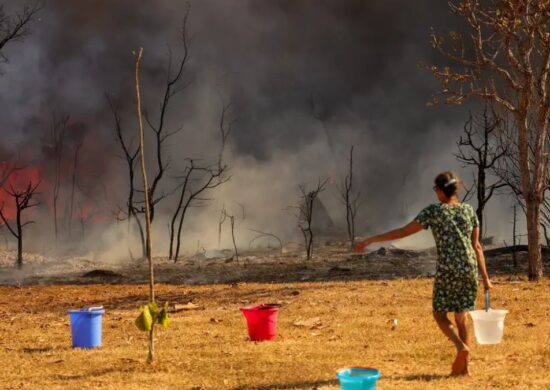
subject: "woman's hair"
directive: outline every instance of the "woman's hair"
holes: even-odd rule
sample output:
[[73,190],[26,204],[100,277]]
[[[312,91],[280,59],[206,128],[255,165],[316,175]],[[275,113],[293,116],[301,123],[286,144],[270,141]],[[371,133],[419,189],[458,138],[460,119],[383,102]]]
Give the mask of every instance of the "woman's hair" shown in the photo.
[[435,179],[435,183],[436,187],[440,189],[444,193],[447,198],[450,198],[456,194],[461,185],[461,181],[459,177],[453,172],[448,171],[439,174]]

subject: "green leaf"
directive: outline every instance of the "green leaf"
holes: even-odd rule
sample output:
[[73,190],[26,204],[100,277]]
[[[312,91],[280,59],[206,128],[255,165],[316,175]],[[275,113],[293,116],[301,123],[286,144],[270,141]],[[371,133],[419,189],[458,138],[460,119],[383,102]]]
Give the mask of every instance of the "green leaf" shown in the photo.
[[156,303],[149,302],[147,306],[150,313],[152,317],[153,321],[156,321],[158,317],[159,313],[159,309]]
[[140,315],[136,318],[135,323],[138,328],[142,331],[151,331],[153,324],[153,318],[150,311],[149,305],[143,307],[142,306]]
[[167,328],[170,324],[171,321],[169,317],[168,316],[168,303],[166,303],[162,309],[160,311],[158,317],[158,323],[165,328]]

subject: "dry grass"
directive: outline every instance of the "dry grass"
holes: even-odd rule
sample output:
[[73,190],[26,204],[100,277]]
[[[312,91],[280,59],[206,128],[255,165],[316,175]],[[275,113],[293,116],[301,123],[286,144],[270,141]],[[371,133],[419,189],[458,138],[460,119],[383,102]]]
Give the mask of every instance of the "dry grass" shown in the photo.
[[[511,310],[506,322],[505,338],[499,346],[473,346],[472,378],[457,379],[448,377],[453,356],[452,347],[438,331],[430,313],[431,279],[413,280],[297,283],[287,284],[254,284],[202,286],[159,286],[159,300],[180,303],[194,302],[205,309],[174,313],[172,327],[157,333],[157,362],[153,367],[145,365],[146,339],[133,325],[138,305],[146,301],[146,286],[129,285],[0,287],[0,319],[1,388],[57,388],[256,389],[338,389],[335,370],[349,365],[367,365],[382,369],[380,389],[550,388],[550,279],[534,285],[526,282],[511,283],[501,279],[493,294],[494,306]],[[97,350],[72,350],[66,309],[97,303],[107,306],[103,327],[104,346]],[[248,302],[283,302],[279,323],[279,338],[276,342],[254,343],[247,341],[245,324],[238,308]],[[293,321],[319,317],[322,324],[320,328],[310,329],[293,326]],[[392,331],[388,319],[398,318],[397,328]]]

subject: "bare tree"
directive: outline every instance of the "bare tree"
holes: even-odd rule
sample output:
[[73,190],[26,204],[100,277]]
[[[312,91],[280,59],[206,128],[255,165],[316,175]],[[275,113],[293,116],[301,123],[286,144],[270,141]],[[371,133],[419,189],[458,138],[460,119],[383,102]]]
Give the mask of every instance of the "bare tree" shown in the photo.
[[77,206],[78,206],[78,218],[80,223],[81,237],[81,242],[85,241],[86,235],[86,223],[90,216],[89,214],[85,212],[85,207],[79,202]]
[[[520,183],[520,194],[525,204],[528,235],[529,267],[529,280],[540,280],[543,274],[540,231],[541,207],[548,184],[547,171],[549,155],[548,139],[548,129],[550,118],[550,33],[550,8],[547,1],[527,0],[489,0],[482,2],[472,0],[448,1],[451,11],[466,22],[469,33],[466,37],[455,31],[449,32],[450,43],[432,33],[432,46],[449,60],[453,66],[432,66],[431,70],[441,85],[441,93],[447,103],[460,104],[469,98],[474,97],[490,100],[514,118],[518,160],[517,173]],[[440,102],[436,96],[433,103]]]
[[123,152],[123,157],[126,163],[128,175],[128,191],[126,203],[126,210],[122,212],[123,217],[117,217],[118,220],[122,220],[126,219],[128,222],[128,231],[130,231],[131,223],[132,219],[135,223],[140,237],[140,241],[142,246],[142,257],[147,258],[146,250],[144,229],[138,214],[140,211],[136,205],[135,196],[135,174],[136,164],[138,160],[139,152],[139,144],[134,147],[131,142],[126,140],[123,135],[122,126],[122,120],[119,114],[119,109],[117,103],[116,105],[108,95],[107,99],[114,118],[115,126],[114,128],[118,142]]
[[[517,207],[518,205],[525,216],[527,210],[521,188],[521,180],[519,174],[519,154],[514,132],[508,126],[504,126],[499,132],[499,143],[506,146],[507,152],[498,161],[495,167],[493,167],[494,174],[505,184],[510,193],[515,199],[514,212],[517,216]],[[540,217],[541,221],[540,226],[542,228],[545,239],[547,245],[550,245],[550,238],[547,230],[550,225],[550,201],[545,193],[540,209]],[[547,180],[550,180],[550,173],[549,171]],[[516,237],[521,237],[521,235],[515,233]],[[513,245],[520,245],[518,243]]]
[[354,148],[352,145],[350,148],[348,171],[341,185],[338,190],[341,201],[345,207],[346,211],[346,217],[348,238],[350,243],[350,247],[353,251],[355,244],[355,220],[360,204],[361,193],[355,191],[353,185],[353,152]]
[[40,184],[40,181],[33,183],[29,180],[28,184],[22,189],[16,188],[16,185],[10,185],[10,189],[4,189],[5,192],[13,198],[16,213],[15,218],[15,227],[10,223],[7,217],[4,213],[4,205],[0,205],[0,217],[4,224],[10,232],[17,240],[17,257],[16,264],[18,268],[21,268],[23,264],[23,229],[26,226],[35,222],[31,220],[23,222],[22,214],[24,210],[35,207],[40,203],[32,201]]
[[298,209],[299,213],[298,218],[298,226],[300,229],[304,238],[306,253],[306,259],[310,261],[312,255],[314,236],[313,225],[314,207],[320,193],[324,190],[329,178],[323,180],[319,179],[316,187],[311,190],[306,189],[305,185],[300,185],[299,188],[301,193],[300,202]]
[[26,5],[17,13],[13,17],[6,14],[3,4],[0,4],[0,63],[9,61],[4,53],[4,49],[8,44],[22,41],[30,32],[30,25],[43,6],[40,2],[36,2],[30,5]]
[[224,159],[224,153],[226,146],[228,138],[231,134],[233,125],[235,120],[233,119],[228,121],[227,118],[231,108],[231,103],[227,104],[223,104],[222,111],[220,117],[219,127],[220,133],[220,149],[218,159],[218,171],[221,171]]
[[168,61],[164,91],[156,121],[151,118],[147,112],[144,112],[144,117],[149,128],[153,132],[156,160],[156,171],[153,176],[151,184],[148,189],[149,207],[151,211],[151,222],[153,222],[155,215],[155,206],[166,197],[166,193],[159,193],[161,182],[165,175],[170,165],[170,159],[166,159],[165,154],[166,141],[171,137],[181,131],[181,128],[170,130],[166,128],[167,117],[171,101],[173,97],[183,91],[190,84],[184,80],[184,71],[188,61],[189,57],[187,34],[187,24],[190,8],[189,3],[187,9],[184,15],[180,35],[180,39],[183,52],[180,59],[175,65],[175,71],[173,70],[174,66],[171,49],[168,52]]
[[475,191],[474,190],[477,186],[475,175],[473,175],[472,182],[472,183],[469,187],[465,187],[464,190],[465,190],[464,194],[462,198],[462,202],[468,202],[471,198],[473,195]]
[[58,203],[62,185],[63,165],[63,160],[65,137],[69,117],[65,115],[58,118],[55,113],[52,113],[52,118],[50,128],[50,138],[48,146],[50,150],[52,161],[52,202],[54,226],[55,245],[57,246],[59,233],[58,212]]
[[506,183],[501,179],[488,184],[487,176],[497,165],[498,160],[504,156],[507,152],[507,145],[498,143],[494,133],[502,128],[503,122],[492,106],[490,108],[486,105],[483,112],[480,116],[474,116],[470,115],[464,126],[464,133],[457,142],[458,152],[454,157],[465,166],[469,165],[474,167],[476,176],[475,183],[476,187],[477,203],[476,213],[479,220],[480,233],[480,237],[483,236],[484,218],[484,209],[496,190],[506,186]]
[[225,215],[226,213],[226,218],[228,218],[230,222],[231,234],[233,244],[234,248],[234,257],[236,261],[237,265],[239,262],[239,256],[238,249],[236,244],[235,231],[235,221],[236,217],[233,215],[228,214],[226,210],[224,210]]
[[323,104],[323,100],[321,96],[316,96],[312,92],[307,99],[308,108],[313,118],[317,120],[321,125],[324,134],[326,138],[327,145],[331,154],[331,164],[329,181],[333,182],[336,176],[340,176],[338,166],[336,163],[337,157],[335,150],[335,141],[328,126],[331,115],[331,111],[327,108],[327,104]]
[[[152,135],[153,141],[152,147],[155,158],[155,168],[148,186],[147,191],[151,220],[153,224],[156,213],[156,206],[174,192],[164,193],[167,187],[163,184],[170,167],[171,160],[167,152],[167,141],[173,136],[182,130],[182,128],[169,129],[167,125],[170,108],[173,98],[187,88],[190,82],[185,80],[185,71],[189,58],[187,23],[190,10],[189,4],[184,15],[180,35],[180,41],[182,49],[182,53],[179,60],[174,62],[172,52],[169,47],[167,65],[166,78],[158,111],[153,117],[147,110],[143,110],[143,116],[148,128]],[[144,242],[143,227],[138,216],[146,211],[141,196],[137,199],[136,194],[142,194],[143,190],[133,188],[134,178],[134,168],[137,155],[137,149],[132,148],[129,142],[123,138],[118,115],[111,107],[115,118],[115,130],[127,163],[129,178],[129,188],[127,204],[127,210],[124,214],[130,219],[135,219],[142,243]],[[182,200],[175,211],[173,221],[169,226],[170,242],[170,257],[174,257],[174,240],[177,236],[175,226],[177,222],[177,218],[186,203]],[[200,171],[216,171],[210,167],[198,166],[194,163],[185,169],[183,176],[184,182],[186,177],[192,182],[196,178],[191,176]],[[183,183],[174,190],[185,187],[185,191],[189,189],[189,182],[187,187]],[[216,175],[212,180],[220,177]]]
[[80,140],[75,146],[73,157],[72,171],[71,180],[71,189],[69,205],[68,220],[68,234],[70,238],[72,234],[72,222],[74,213],[75,201],[75,193],[77,185],[78,168],[78,164],[79,160],[78,159],[81,148],[83,143]]
[[[167,156],[167,141],[174,135],[179,132],[181,128],[167,129],[167,121],[171,102],[174,97],[185,89],[189,83],[184,80],[184,71],[189,58],[187,35],[187,23],[190,10],[189,5],[183,18],[180,34],[180,40],[182,48],[182,53],[180,59],[174,63],[172,52],[169,48],[165,83],[157,115],[153,118],[147,110],[143,109],[142,114],[146,124],[153,137],[152,149],[155,156],[155,169],[147,189],[148,207],[150,211],[151,223],[153,223],[156,213],[156,206],[170,194],[164,193],[163,182],[170,165],[170,156]],[[129,178],[126,210],[120,210],[118,219],[134,220],[141,240],[144,258],[146,255],[146,247],[144,229],[140,216],[144,214],[146,209],[144,202],[145,195],[143,191],[135,187],[135,168],[139,151],[139,146],[133,146],[131,141],[126,140],[123,135],[122,121],[119,112],[118,105],[114,104],[111,98],[107,96],[110,108],[114,119],[116,136],[127,164],[127,170]]]
[[[179,256],[181,245],[181,238],[183,223],[187,212],[189,208],[203,205],[208,199],[201,197],[207,192],[227,182],[231,178],[225,174],[229,169],[228,165],[223,162],[223,158],[224,152],[229,135],[232,130],[232,121],[227,122],[228,112],[230,105],[223,105],[220,117],[219,127],[220,133],[220,149],[216,166],[197,166],[195,159],[188,159],[188,164],[182,177],[182,181],[177,205],[173,214],[169,229],[170,238],[169,241],[169,258],[177,262]],[[221,226],[227,216],[224,206],[223,222],[220,218],[219,227],[219,242],[221,237]],[[198,185],[193,184],[198,181]],[[176,223],[179,219],[176,229]]]
[[[169,254],[169,258],[177,262],[181,247],[181,238],[183,225],[187,212],[190,207],[198,207],[204,204],[208,199],[201,196],[207,191],[216,188],[230,179],[224,175],[228,168],[226,165],[222,165],[221,172],[217,167],[203,167],[195,165],[195,160],[188,159],[189,163],[182,178],[182,183],[177,205],[173,214],[170,226]],[[198,178],[194,177],[195,173],[200,176]],[[193,185],[196,180],[200,184]]]
[[222,226],[225,221],[226,221],[227,217],[226,208],[225,210],[225,205],[223,205],[221,211],[220,209],[220,213],[218,221],[218,249],[220,249],[221,245],[221,240]]

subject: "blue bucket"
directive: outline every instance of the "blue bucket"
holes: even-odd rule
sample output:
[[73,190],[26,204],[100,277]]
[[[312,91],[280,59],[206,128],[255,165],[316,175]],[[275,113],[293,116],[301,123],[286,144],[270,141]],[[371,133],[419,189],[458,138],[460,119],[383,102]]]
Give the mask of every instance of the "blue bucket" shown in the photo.
[[380,378],[380,370],[366,367],[353,367],[339,370],[337,374],[342,390],[367,390],[376,389],[377,380]]
[[72,344],[73,348],[93,348],[100,347],[102,343],[102,315],[106,312],[101,308],[88,308],[90,309],[73,310],[69,310],[68,313],[70,317]]

